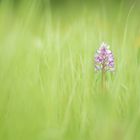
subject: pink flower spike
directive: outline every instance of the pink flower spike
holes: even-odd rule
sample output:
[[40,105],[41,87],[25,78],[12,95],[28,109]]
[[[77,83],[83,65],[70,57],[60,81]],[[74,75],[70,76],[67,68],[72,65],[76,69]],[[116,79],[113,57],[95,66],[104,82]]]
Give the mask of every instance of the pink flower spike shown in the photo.
[[114,57],[110,49],[109,50],[109,45],[105,44],[107,43],[102,43],[99,49],[96,51],[94,60],[95,64],[95,70],[98,71],[102,71],[106,72],[107,71],[111,71],[111,72],[115,70],[114,61]]

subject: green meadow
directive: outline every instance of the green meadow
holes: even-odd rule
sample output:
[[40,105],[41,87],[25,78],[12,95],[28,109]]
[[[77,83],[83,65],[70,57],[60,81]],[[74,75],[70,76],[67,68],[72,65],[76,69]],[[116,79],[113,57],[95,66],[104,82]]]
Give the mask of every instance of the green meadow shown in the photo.
[[[1,0],[0,3],[0,140],[140,140],[140,1],[138,0],[88,0],[70,0],[16,0]],[[101,90],[101,72],[94,72],[94,54],[102,42],[108,43],[115,57],[115,73],[106,73],[106,91]]]

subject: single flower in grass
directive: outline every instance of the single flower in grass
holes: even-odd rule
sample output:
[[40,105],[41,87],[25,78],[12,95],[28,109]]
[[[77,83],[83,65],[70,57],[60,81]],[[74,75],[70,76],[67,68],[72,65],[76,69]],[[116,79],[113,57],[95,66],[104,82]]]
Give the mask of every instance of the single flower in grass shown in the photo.
[[114,61],[114,57],[111,50],[109,49],[109,45],[105,44],[107,43],[102,43],[99,49],[96,51],[94,60],[95,66],[95,71],[101,71],[102,73],[102,85],[103,89],[105,86],[105,82],[106,78],[105,80],[105,75],[107,71],[113,72],[115,70]]

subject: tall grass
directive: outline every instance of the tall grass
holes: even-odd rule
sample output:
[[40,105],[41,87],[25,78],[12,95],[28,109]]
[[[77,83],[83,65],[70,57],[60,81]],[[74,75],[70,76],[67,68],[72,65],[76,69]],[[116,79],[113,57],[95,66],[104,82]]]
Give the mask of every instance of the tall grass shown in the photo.
[[[28,1],[24,0],[19,4],[18,8],[14,8],[9,1],[2,1],[0,7],[0,140],[91,140],[139,140],[140,136],[139,132],[140,128],[140,89],[139,85],[140,79],[140,38],[139,1],[123,1],[119,4],[110,1],[106,2],[102,1],[92,6],[90,5],[74,6],[71,4],[65,8],[61,7],[52,7],[50,2],[46,0],[46,10],[43,10],[39,1]],[[93,58],[96,50],[102,41],[108,42],[115,56],[116,70],[112,75],[108,73],[107,78],[107,93],[103,94],[101,90],[101,74],[94,72]]]

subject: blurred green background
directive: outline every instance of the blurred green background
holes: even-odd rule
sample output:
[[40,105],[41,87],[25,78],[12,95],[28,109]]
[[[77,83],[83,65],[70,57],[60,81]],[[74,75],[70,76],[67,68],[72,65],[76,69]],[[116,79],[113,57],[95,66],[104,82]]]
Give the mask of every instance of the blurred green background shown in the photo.
[[[140,138],[140,56],[140,0],[0,0],[0,140],[139,140]],[[94,54],[103,41],[109,44],[111,49],[114,52],[116,69],[114,74],[107,73],[107,82],[106,80],[107,89],[104,94],[101,89],[101,73],[94,72]]]

